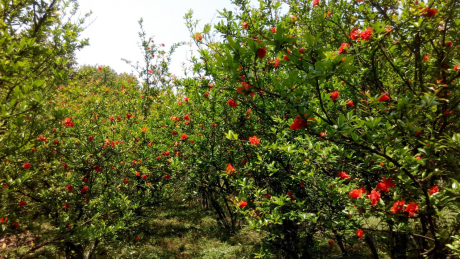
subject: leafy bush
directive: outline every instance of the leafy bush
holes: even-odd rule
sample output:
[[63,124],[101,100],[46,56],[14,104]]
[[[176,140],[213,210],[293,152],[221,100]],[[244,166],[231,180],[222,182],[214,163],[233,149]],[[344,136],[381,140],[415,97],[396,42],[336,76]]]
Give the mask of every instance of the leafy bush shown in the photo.
[[[9,25],[3,28],[1,89],[2,107],[0,149],[2,177],[2,236],[11,235],[22,237],[12,255],[38,257],[49,247],[60,249],[69,257],[90,257],[100,248],[133,249],[156,233],[138,230],[159,216],[159,205],[166,206],[172,197],[199,205],[214,212],[222,237],[242,236],[242,227],[260,231],[263,243],[255,258],[325,258],[341,254],[345,257],[402,258],[459,256],[459,2],[453,1],[413,2],[371,1],[260,1],[259,8],[250,7],[248,0],[237,0],[237,12],[221,11],[222,21],[215,25],[217,38],[208,24],[200,31],[190,12],[184,16],[192,38],[199,48],[199,57],[191,57],[193,75],[181,79],[174,77],[168,70],[171,55],[182,43],[173,45],[169,51],[145,35],[141,19],[140,45],[145,58],[145,64],[132,64],[138,75],[117,74],[108,67],[83,67],[71,73],[73,52],[87,43],[76,41],[82,22],[57,23],[55,10],[62,10],[71,3],[55,1],[45,7],[32,2],[15,7],[31,12],[7,12]],[[200,256],[214,257],[247,252],[235,247],[208,247]],[[44,9],[34,21],[33,6]],[[44,32],[33,34],[39,23]],[[149,253],[147,246],[138,253]],[[17,28],[14,20],[25,24]]]
[[[218,145],[211,141],[198,152],[210,156],[196,161],[196,166],[212,167],[221,178],[212,183],[224,194],[234,190],[236,211],[247,218],[251,228],[268,231],[271,235],[266,241],[278,256],[289,258],[309,258],[318,252],[318,233],[335,242],[346,256],[363,238],[375,259],[382,252],[392,257],[427,255],[438,257],[452,252],[445,246],[453,241],[449,236],[459,235],[459,59],[459,4],[453,1],[417,2],[362,2],[284,1],[289,10],[282,15],[281,2],[260,2],[260,8],[250,8],[248,1],[235,1],[240,11],[236,13],[225,11],[220,13],[224,19],[215,26],[223,41],[213,39],[208,25],[198,32],[191,12],[186,16],[188,27],[200,50],[200,59],[195,59],[195,73],[206,76],[191,83],[191,79],[184,79],[185,90],[191,99],[202,99],[207,110],[198,123],[209,125],[214,121],[220,121],[216,138],[225,133],[227,138]],[[228,162],[233,168],[224,175]],[[206,85],[214,85],[210,91]]]

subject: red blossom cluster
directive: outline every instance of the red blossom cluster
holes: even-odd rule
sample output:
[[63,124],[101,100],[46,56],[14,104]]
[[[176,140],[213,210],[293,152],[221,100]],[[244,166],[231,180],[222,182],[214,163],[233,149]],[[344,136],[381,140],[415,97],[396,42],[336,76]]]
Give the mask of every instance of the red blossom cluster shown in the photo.
[[372,34],[372,27],[369,27],[369,28],[363,31],[359,32],[357,28],[355,28],[350,32],[349,37],[353,40],[357,40],[357,41],[361,39],[367,41],[369,41]]
[[338,174],[338,178],[339,176],[341,180],[345,180],[343,179],[347,180],[351,178],[350,175],[349,175],[344,171],[339,173]]
[[74,127],[74,122],[70,121],[73,119],[69,118],[65,118],[64,122],[61,124],[63,125],[67,128],[72,127]]
[[260,143],[260,139],[259,139],[255,136],[251,137],[250,136],[249,140],[251,144],[256,145]]
[[338,50],[339,54],[347,54],[347,49],[351,46],[347,43],[342,43],[339,49]]
[[228,104],[229,106],[234,108],[237,107],[237,103],[236,102],[234,99],[232,99],[228,101]]

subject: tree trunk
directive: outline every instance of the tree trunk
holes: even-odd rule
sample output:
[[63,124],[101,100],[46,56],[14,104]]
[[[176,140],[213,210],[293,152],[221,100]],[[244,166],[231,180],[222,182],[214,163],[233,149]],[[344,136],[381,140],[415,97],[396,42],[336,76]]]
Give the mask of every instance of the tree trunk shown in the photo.
[[84,254],[83,247],[80,245],[75,245],[71,242],[67,242],[65,243],[66,247],[66,251],[65,249],[66,255],[66,259],[72,259],[77,258],[79,259],[84,258]]
[[97,239],[90,248],[86,254],[84,258],[86,259],[90,259],[91,255],[94,251],[98,245],[99,244],[99,240]]
[[342,241],[342,236],[334,229],[333,228],[333,232],[335,236],[339,247],[340,247],[343,257],[347,257],[347,250],[346,250]]
[[367,234],[365,237],[365,240],[369,247],[372,253],[374,259],[379,259],[379,257],[376,249],[373,242],[369,236]]

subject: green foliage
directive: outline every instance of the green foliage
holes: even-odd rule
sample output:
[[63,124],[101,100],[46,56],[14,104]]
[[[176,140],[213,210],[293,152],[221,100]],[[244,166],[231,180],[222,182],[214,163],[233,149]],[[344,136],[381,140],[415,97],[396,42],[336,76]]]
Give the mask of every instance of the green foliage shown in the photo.
[[[1,151],[6,154],[0,161],[2,191],[2,233],[29,235],[35,240],[30,249],[15,250],[17,256],[38,254],[41,247],[53,246],[66,249],[66,256],[88,257],[101,247],[117,247],[122,255],[140,246],[137,240],[156,240],[148,225],[163,214],[158,208],[169,204],[172,197],[192,201],[214,215],[218,233],[231,238],[255,229],[263,237],[261,248],[252,240],[258,258],[328,258],[338,256],[384,258],[423,257],[442,258],[450,254],[459,255],[459,3],[455,1],[414,2],[338,1],[260,1],[256,9],[244,0],[235,2],[238,12],[222,10],[220,22],[200,29],[191,11],[184,16],[191,36],[198,47],[197,57],[191,57],[192,71],[179,80],[169,73],[170,56],[180,44],[173,45],[168,52],[148,38],[141,25],[140,35],[144,65],[134,65],[138,78],[125,74],[118,75],[107,67],[83,67],[72,73],[66,65],[78,45],[73,36],[80,32],[78,23],[61,30],[44,30],[49,35],[61,35],[59,48],[37,36],[22,39],[13,25],[3,31],[1,55],[2,117]],[[246,256],[246,252],[230,247],[211,247],[189,256],[205,257]],[[151,251],[160,256],[174,256],[169,251]],[[138,252],[147,254],[151,247],[146,246]],[[37,51],[14,51],[34,47]],[[47,68],[40,74],[33,67]],[[31,13],[11,13],[28,17]]]
[[[46,121],[53,118],[45,118],[44,113],[52,104],[51,97],[54,89],[67,81],[74,53],[79,49],[88,44],[87,40],[78,41],[78,37],[82,29],[82,25],[88,15],[77,21],[72,21],[78,6],[70,1],[52,1],[52,3],[31,1],[2,1],[0,8],[1,12],[0,37],[0,104],[0,160],[23,153],[31,149],[31,141],[49,125]],[[69,17],[68,21],[61,21],[65,14]]]
[[[206,188],[222,194],[223,204],[233,201],[235,212],[247,219],[251,228],[271,233],[266,241],[272,251],[285,258],[310,257],[317,252],[318,233],[328,236],[340,246],[343,254],[350,254],[349,248],[361,239],[356,234],[359,229],[364,230],[364,240],[374,258],[384,254],[394,257],[402,253],[410,255],[451,253],[443,245],[452,242],[448,237],[459,232],[459,220],[454,220],[451,226],[441,227],[445,213],[459,216],[459,146],[457,142],[459,127],[459,3],[439,1],[433,3],[395,2],[378,3],[374,1],[358,2],[304,2],[294,1],[272,2],[260,1],[260,8],[252,8],[247,1],[236,1],[239,12],[219,12],[224,20],[214,26],[223,41],[214,41],[207,30],[201,32],[203,39],[196,39],[200,58],[192,58],[195,73],[203,76],[193,83],[188,79],[183,80],[184,90],[189,98],[202,101],[197,118],[202,125],[218,124],[213,132],[206,145],[201,144],[198,154],[203,153],[205,159],[196,156],[194,165],[216,171],[218,178],[202,178]],[[191,34],[195,36],[197,29],[190,12],[185,18]],[[363,185],[365,192],[375,191],[380,196],[374,201],[359,189]],[[414,217],[407,213],[412,202],[419,205]],[[256,146],[248,143],[248,139],[255,135],[262,140]],[[405,201],[401,209],[390,210],[399,199]],[[427,17],[427,10],[437,8],[436,16]],[[418,239],[419,245],[407,242],[409,236]],[[229,162],[235,170],[222,174]],[[345,171],[349,178],[343,181],[337,176]],[[366,223],[373,218],[380,222],[372,226]],[[439,188],[435,194],[427,194],[435,186]],[[248,202],[247,206],[238,208],[241,200]],[[351,193],[354,189],[361,193],[355,198]],[[234,108],[227,105],[232,100],[238,105]],[[282,15],[282,5],[288,12]],[[229,201],[228,194],[236,196]],[[203,98],[206,91],[210,97]]]

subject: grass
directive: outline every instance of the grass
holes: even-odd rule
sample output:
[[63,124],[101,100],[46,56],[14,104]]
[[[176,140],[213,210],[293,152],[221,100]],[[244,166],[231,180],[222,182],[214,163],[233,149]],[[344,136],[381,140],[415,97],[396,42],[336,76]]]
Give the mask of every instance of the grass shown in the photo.
[[233,235],[229,235],[224,231],[218,227],[212,211],[205,211],[201,206],[197,206],[193,204],[187,204],[181,201],[173,201],[170,203],[156,208],[155,218],[144,220],[139,226],[138,230],[141,237],[140,241],[131,246],[126,246],[120,249],[113,248],[106,249],[107,254],[106,258],[179,258],[183,259],[190,258],[252,258],[254,253],[259,251],[261,235],[256,232],[244,229]]

